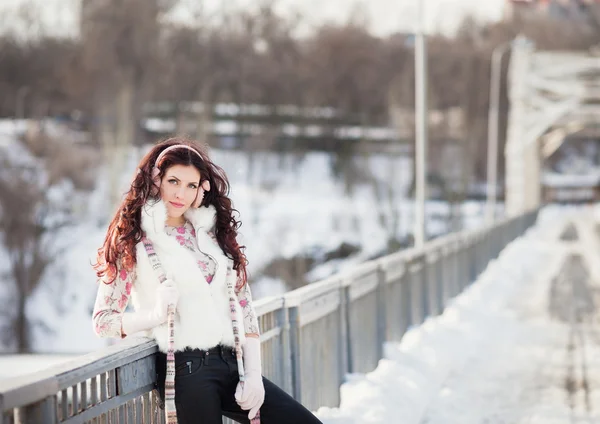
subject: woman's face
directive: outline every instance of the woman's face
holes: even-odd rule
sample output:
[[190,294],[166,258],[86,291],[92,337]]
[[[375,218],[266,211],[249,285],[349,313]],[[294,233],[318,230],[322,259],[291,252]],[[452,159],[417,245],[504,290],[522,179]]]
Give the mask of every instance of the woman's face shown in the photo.
[[188,165],[174,165],[167,169],[162,178],[160,188],[160,195],[167,208],[167,213],[170,218],[179,218],[188,210],[193,203],[200,188],[200,173],[194,166]]

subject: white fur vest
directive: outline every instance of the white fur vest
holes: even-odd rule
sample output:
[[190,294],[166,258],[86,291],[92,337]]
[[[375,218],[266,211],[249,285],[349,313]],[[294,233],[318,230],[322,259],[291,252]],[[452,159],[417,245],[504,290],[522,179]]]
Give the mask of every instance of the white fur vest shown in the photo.
[[[216,263],[215,274],[211,283],[207,283],[206,278],[190,251],[165,233],[165,224],[167,217],[166,207],[162,201],[155,202],[151,201],[142,208],[141,227],[152,244],[168,278],[172,279],[177,287],[180,295],[177,307],[175,326],[175,352],[187,348],[207,349],[220,344],[234,347],[234,339],[226,278],[231,278],[234,288],[236,278],[232,260],[226,257],[218,245],[207,233],[214,227],[216,212],[213,206],[189,209],[185,214],[185,218],[193,225],[200,250],[213,258]],[[142,242],[136,246],[136,279],[132,288],[131,301],[136,310],[151,309],[154,303],[155,291],[159,284],[158,278],[151,265]],[[167,323],[150,330],[149,335],[155,339],[161,352],[167,352]],[[243,327],[243,317],[239,303],[235,300],[237,321]],[[244,330],[240,327],[240,341],[242,345],[245,340]]]

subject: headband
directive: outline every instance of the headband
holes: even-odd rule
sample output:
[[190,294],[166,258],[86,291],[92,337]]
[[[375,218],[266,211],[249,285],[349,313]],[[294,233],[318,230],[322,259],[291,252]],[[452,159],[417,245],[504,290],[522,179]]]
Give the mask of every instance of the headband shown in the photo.
[[193,148],[187,145],[183,144],[176,144],[178,145],[173,145],[168,147],[161,152],[157,158],[155,162],[155,167],[157,167],[160,161],[165,154],[170,151],[173,150],[177,149],[182,148],[189,150],[195,153],[202,161],[203,159],[199,152]]

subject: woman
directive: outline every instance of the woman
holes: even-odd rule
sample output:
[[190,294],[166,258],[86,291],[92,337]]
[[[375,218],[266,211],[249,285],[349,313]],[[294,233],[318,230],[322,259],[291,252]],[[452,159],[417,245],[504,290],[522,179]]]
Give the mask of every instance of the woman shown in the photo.
[[[213,163],[201,147],[188,139],[172,138],[157,145],[141,160],[130,189],[110,224],[103,246],[98,251],[97,262],[94,267],[100,280],[93,316],[94,329],[100,337],[123,337],[143,331],[157,342],[159,349],[156,360],[159,390],[164,396],[167,355],[167,305],[176,305],[174,329],[175,371],[175,403],[177,418],[180,424],[198,423],[221,424],[223,415],[242,423],[248,423],[260,411],[261,423],[321,423],[313,414],[261,374],[259,327],[247,281],[246,257],[236,240],[239,223],[233,216],[233,207],[228,197],[229,185],[225,172]],[[156,255],[168,279],[161,284],[151,263]],[[243,370],[239,373],[236,353],[243,362]],[[124,312],[130,300],[136,312]],[[241,350],[236,352],[236,338]],[[146,250],[149,244],[154,251]],[[245,381],[240,383],[242,373]]]

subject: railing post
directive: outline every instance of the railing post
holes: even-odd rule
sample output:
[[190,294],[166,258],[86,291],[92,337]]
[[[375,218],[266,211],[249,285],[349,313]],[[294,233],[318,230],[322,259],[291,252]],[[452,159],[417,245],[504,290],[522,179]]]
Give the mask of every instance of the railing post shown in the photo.
[[493,257],[498,258],[501,250],[500,245],[501,247],[500,238],[500,232],[499,227],[495,227],[493,231]]
[[446,290],[444,278],[445,273],[444,268],[446,262],[445,247],[441,245],[438,249],[438,260],[436,266],[436,270],[438,289],[438,309],[440,313],[445,309],[446,303]]
[[290,352],[291,374],[292,391],[294,399],[301,403],[302,402],[301,391],[301,366],[300,343],[300,327],[298,306],[288,308],[288,312],[290,328]]
[[442,310],[448,305],[448,300],[452,297],[451,290],[451,275],[450,268],[451,262],[450,253],[451,246],[447,244],[441,247],[441,260],[440,275],[442,287]]
[[423,303],[422,298],[423,290],[422,285],[423,285],[421,269],[423,265],[420,257],[416,256],[412,257],[408,265],[410,287],[411,297],[410,301],[411,309],[411,318],[410,325],[418,325],[422,323],[423,319]]
[[459,256],[458,258],[459,252],[459,241],[455,238],[452,242],[452,248],[450,257],[451,259],[450,276],[451,274],[452,282],[451,286],[452,288],[451,293],[451,297],[455,297],[459,292]]
[[459,286],[457,294],[458,295],[464,290],[465,284],[465,251],[466,245],[465,241],[461,237],[461,242],[458,251],[458,276]]
[[489,243],[488,236],[488,232],[481,234],[481,242],[478,267],[478,278],[484,270],[489,257],[488,252]]
[[351,309],[350,284],[342,284],[343,295],[342,298],[342,302],[344,306],[344,325],[346,333],[345,341],[347,365],[347,373],[354,373],[354,362],[352,342],[352,330],[350,326],[351,320],[350,313],[351,315]]
[[465,239],[465,244],[462,250],[463,254],[463,284],[461,290],[461,292],[470,284],[471,280],[471,263],[472,265],[471,249],[473,241],[471,236]]
[[283,379],[283,389],[291,395],[293,395],[292,374],[290,339],[290,326],[287,307],[283,307],[278,310],[275,315],[276,319],[276,324],[280,329],[281,327],[280,342],[282,358],[280,371]]
[[341,283],[339,287],[340,293],[340,305],[338,313],[339,326],[338,337],[338,351],[340,356],[338,358],[338,365],[340,380],[340,385],[344,382],[346,374],[350,372],[350,358],[348,354],[349,353],[347,347],[350,345],[351,341],[350,333],[348,332],[349,322],[348,304],[346,298],[346,289],[345,284]]
[[484,232],[481,236],[481,251],[479,256],[478,271],[478,277],[482,273],[485,268],[486,264],[490,259],[489,250],[489,232]]
[[401,299],[400,306],[402,309],[401,317],[402,315],[402,334],[403,336],[411,325],[412,319],[412,289],[411,284],[412,286],[410,271],[410,262],[405,260],[404,264],[404,271],[401,278]]
[[477,247],[479,247],[479,234],[474,234],[471,238],[471,244],[469,250],[469,257],[470,263],[469,267],[470,271],[469,284],[476,280],[478,272],[478,251]]
[[479,272],[478,270],[479,260],[479,255],[480,253],[478,247],[480,247],[480,238],[478,233],[472,237],[471,245],[469,249],[470,255],[470,272],[469,285],[476,280]]
[[466,240],[465,245],[463,249],[463,286],[461,292],[471,283],[471,266],[472,262],[471,251],[473,243],[472,237],[470,235]]
[[482,254],[480,258],[481,260],[480,266],[479,275],[484,271],[487,265],[491,259],[490,244],[490,233],[486,231],[483,235],[484,241],[483,239],[483,243]]
[[460,279],[460,288],[459,293],[461,293],[465,288],[467,284],[468,276],[468,243],[463,236],[461,243],[461,247],[459,251],[460,265],[460,273],[459,271]]
[[462,274],[463,283],[461,289],[461,293],[468,286],[471,278],[471,272],[470,268],[471,262],[470,250],[472,241],[470,236],[465,238],[465,243],[462,250],[463,261]]
[[457,248],[455,252],[456,261],[455,263],[456,269],[455,267],[456,281],[456,289],[455,296],[459,295],[463,288],[462,265],[462,255],[463,243],[464,245],[463,239],[459,237],[457,244]]
[[439,247],[435,251],[436,255],[436,259],[434,263],[434,268],[433,268],[435,280],[434,279],[436,290],[436,313],[437,315],[441,314],[444,308],[443,305],[443,293],[441,269],[442,259],[442,253]]
[[429,281],[427,255],[423,252],[420,258],[421,266],[419,273],[420,275],[421,297],[421,322],[424,322],[427,316],[432,315],[429,306]]
[[386,301],[387,295],[386,272],[384,268],[380,263],[377,268],[377,278],[378,282],[376,294],[377,310],[377,354],[378,359],[382,359],[384,354],[383,344],[386,342],[387,326],[386,318],[387,314]]
[[428,303],[427,301],[429,315],[435,316],[439,313],[438,302],[438,286],[436,265],[439,257],[436,250],[433,250],[424,256],[425,272],[425,278],[427,282],[427,286],[428,292],[427,297]]
[[489,241],[488,239],[489,246],[488,253],[489,251],[488,258],[488,263],[492,258],[496,258],[498,256],[496,252],[497,247],[497,238],[496,236],[497,232],[496,228],[493,228],[488,234]]

